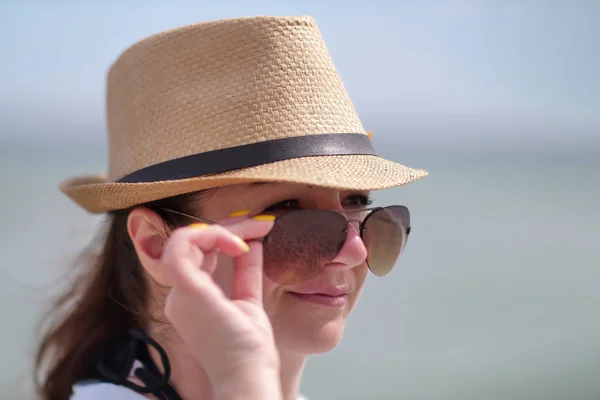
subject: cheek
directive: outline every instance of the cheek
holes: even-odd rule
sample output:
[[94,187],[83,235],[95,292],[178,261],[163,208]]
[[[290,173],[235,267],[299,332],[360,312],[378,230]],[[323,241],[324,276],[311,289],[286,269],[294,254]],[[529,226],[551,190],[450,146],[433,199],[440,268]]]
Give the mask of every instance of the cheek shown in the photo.
[[281,286],[275,283],[271,280],[265,276],[263,276],[263,303],[265,310],[269,315],[269,311],[273,309],[276,303],[277,299],[280,295],[282,291]]
[[361,292],[369,272],[368,266],[365,263],[357,267],[353,268],[353,273],[355,277],[356,287],[355,293],[357,298],[360,293]]
[[369,271],[368,267],[366,263],[364,263],[360,266],[356,267],[354,272],[357,280],[357,284],[360,284],[361,288],[364,283],[369,272]]

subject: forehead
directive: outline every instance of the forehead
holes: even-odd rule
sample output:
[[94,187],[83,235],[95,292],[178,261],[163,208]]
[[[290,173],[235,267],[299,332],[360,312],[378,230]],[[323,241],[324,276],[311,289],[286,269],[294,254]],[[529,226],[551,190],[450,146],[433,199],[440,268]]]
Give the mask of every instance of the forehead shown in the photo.
[[222,187],[217,190],[214,197],[219,198],[225,198],[238,197],[248,199],[275,195],[279,194],[298,195],[309,195],[312,193],[321,193],[338,194],[338,190],[317,187],[309,185],[288,183],[264,182],[254,182],[252,183],[231,185]]

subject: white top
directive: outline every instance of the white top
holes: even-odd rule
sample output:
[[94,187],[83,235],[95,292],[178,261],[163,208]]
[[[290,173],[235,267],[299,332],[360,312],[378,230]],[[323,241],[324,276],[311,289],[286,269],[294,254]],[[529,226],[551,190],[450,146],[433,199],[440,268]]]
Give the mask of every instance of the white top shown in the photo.
[[116,385],[109,383],[91,383],[87,384],[78,384],[73,387],[73,394],[70,398],[70,400],[97,400],[104,399],[127,400],[146,400],[146,397],[126,387]]
[[[108,399],[115,400],[146,400],[146,397],[126,387],[116,385],[109,383],[101,383],[96,382],[92,383],[82,383],[78,384],[73,387],[73,394],[70,398],[70,400],[104,400]],[[308,400],[300,394],[297,400]]]

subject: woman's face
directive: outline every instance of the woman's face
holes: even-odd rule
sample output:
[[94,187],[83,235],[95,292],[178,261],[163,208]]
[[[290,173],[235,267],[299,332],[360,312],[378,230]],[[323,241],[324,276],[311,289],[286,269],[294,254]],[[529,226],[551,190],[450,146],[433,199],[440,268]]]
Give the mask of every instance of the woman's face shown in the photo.
[[[357,301],[368,272],[366,261],[367,251],[356,229],[349,229],[346,241],[334,261],[322,266],[322,272],[308,282],[292,285],[279,285],[265,276],[263,286],[263,300],[265,309],[270,318],[280,351],[303,354],[311,354],[329,351],[339,343],[343,332],[346,318],[354,307]],[[306,186],[297,184],[263,183],[227,186],[220,188],[203,204],[202,217],[215,221],[227,218],[230,213],[242,210],[249,210],[251,216],[264,213],[274,214],[297,209],[317,209],[348,210],[365,208],[369,203],[368,192],[351,192]],[[233,266],[230,261],[223,259],[218,266],[215,275],[215,280],[225,291],[229,293]],[[329,296],[315,293],[323,293],[337,296]]]

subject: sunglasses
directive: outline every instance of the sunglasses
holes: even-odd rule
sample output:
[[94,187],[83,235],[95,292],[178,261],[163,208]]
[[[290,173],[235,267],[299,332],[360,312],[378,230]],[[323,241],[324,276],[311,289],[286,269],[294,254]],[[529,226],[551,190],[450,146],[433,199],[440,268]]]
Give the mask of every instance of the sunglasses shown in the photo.
[[[361,238],[367,250],[367,265],[373,274],[380,277],[389,273],[397,262],[404,249],[411,230],[409,209],[404,206],[393,205],[384,207],[365,208],[357,210],[338,210],[312,209],[294,210],[277,214],[272,230],[263,239],[263,269],[266,276],[278,284],[287,285],[297,284],[311,280],[322,272],[323,267],[335,259],[345,242],[350,229],[354,229]],[[210,224],[215,222],[170,209],[161,209]]]

